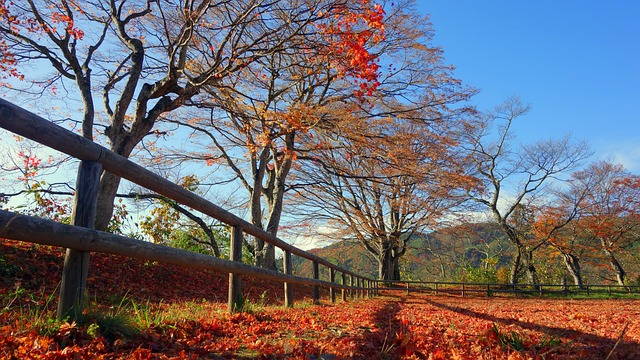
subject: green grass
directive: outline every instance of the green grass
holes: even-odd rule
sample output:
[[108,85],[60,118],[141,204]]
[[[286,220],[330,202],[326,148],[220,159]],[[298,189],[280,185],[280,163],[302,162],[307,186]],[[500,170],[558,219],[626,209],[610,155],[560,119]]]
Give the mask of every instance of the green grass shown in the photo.
[[494,323],[492,329],[492,330],[496,335],[500,343],[503,347],[510,348],[517,351],[524,349],[524,340],[522,336],[518,333],[514,331],[509,331],[504,333],[500,331],[498,325]]
[[56,298],[57,290],[50,294],[40,293],[30,293],[26,289],[18,287],[13,291],[1,297],[2,309],[0,309],[0,315],[6,315],[7,322],[14,322],[19,332],[27,332],[33,330],[42,335],[55,335],[60,327],[67,320],[60,320],[56,318],[53,305]]

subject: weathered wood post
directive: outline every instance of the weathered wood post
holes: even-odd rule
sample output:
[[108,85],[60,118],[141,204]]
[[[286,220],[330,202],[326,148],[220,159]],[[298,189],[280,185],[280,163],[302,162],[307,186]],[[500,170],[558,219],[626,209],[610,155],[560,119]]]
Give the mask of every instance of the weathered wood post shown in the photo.
[[[56,314],[58,319],[67,319],[70,323],[81,318],[82,313],[82,307],[85,301],[88,272],[89,267],[90,253],[67,248],[65,257],[58,305]],[[72,225],[93,229],[96,215],[97,198],[102,165],[92,161],[81,161],[78,170],[76,184],[76,191],[71,221]]]
[[360,292],[359,288],[360,282],[360,278],[357,276],[355,276],[354,290],[355,294],[355,298],[358,299],[360,298]]
[[365,299],[369,296],[369,288],[367,279],[363,278],[362,279],[362,298]]
[[352,300],[354,299],[355,295],[355,291],[353,287],[354,287],[354,275],[352,274],[350,274],[350,296]]
[[[335,289],[334,287],[330,287],[330,295],[331,303],[335,303],[336,298]],[[335,283],[335,269],[331,268],[330,269],[330,281],[331,283]]]
[[462,297],[465,297],[465,283],[462,283],[462,288],[461,293]]
[[[228,308],[229,312],[232,313],[238,311],[242,308],[241,280],[240,276],[229,272]],[[243,237],[242,228],[238,226],[233,226],[232,228],[230,240],[230,252],[229,257],[231,261],[242,262],[242,239]]]
[[[346,302],[347,298],[346,293],[347,291],[343,286],[342,291],[342,301],[345,302]],[[342,285],[346,285],[346,275],[343,271],[341,278],[342,276]]]
[[[318,285],[314,285],[313,288],[313,303],[316,304],[320,304],[320,300],[319,287]],[[313,278],[317,280],[319,280],[319,266],[318,262],[314,260],[313,263]]]
[[410,284],[408,281],[406,284],[406,295],[408,296],[410,293]]
[[[285,282],[284,285],[284,299],[286,307],[293,307],[294,302],[292,289],[292,285]],[[292,274],[292,256],[290,251],[285,250],[285,254],[283,264],[285,274],[290,275]]]
[[363,298],[368,298],[369,294],[369,290],[368,281],[366,278],[363,278],[362,281],[363,291]]
[[362,282],[363,288],[363,298],[368,298],[369,296],[369,283],[368,279],[363,278]]

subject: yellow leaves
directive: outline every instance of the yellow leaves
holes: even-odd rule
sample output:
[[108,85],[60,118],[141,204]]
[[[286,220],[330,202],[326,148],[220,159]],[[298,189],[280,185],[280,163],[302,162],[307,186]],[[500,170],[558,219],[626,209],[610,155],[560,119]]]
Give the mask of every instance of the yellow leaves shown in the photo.
[[[199,181],[198,177],[194,174],[193,174],[183,177],[177,184],[188,190],[192,191],[196,190],[198,185],[199,185]],[[207,162],[209,161],[208,159]]]
[[280,133],[283,133],[295,131],[307,132],[310,126],[319,121],[319,117],[315,113],[314,109],[304,104],[294,104],[284,111],[267,111],[264,115],[267,120],[266,122],[273,128],[280,128]]
[[570,320],[577,319],[582,319],[586,317],[582,314],[583,313],[578,312],[574,314],[573,314],[568,317]]
[[520,352],[516,351],[512,352],[511,353],[508,357],[508,360],[522,360],[526,359]]
[[260,147],[265,147],[269,146],[272,142],[272,140],[269,135],[268,133],[264,132],[259,134],[258,134],[255,139],[255,144]]

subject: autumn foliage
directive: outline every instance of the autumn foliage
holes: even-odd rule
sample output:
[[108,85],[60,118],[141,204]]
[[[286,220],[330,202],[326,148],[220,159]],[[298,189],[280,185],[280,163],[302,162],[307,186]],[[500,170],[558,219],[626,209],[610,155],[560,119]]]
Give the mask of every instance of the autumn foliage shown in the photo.
[[[637,300],[553,300],[502,298],[468,298],[414,294],[408,297],[401,293],[388,292],[372,300],[360,300],[314,306],[305,301],[292,310],[277,306],[257,306],[250,311],[229,315],[224,310],[226,275],[206,272],[195,274],[187,269],[98,254],[92,255],[95,267],[89,278],[90,295],[105,313],[118,306],[125,299],[154,310],[137,315],[141,322],[152,322],[152,311],[166,314],[172,311],[179,315],[149,324],[133,337],[105,336],[93,326],[61,323],[46,335],[39,331],[35,319],[19,315],[26,309],[46,308],[44,295],[54,292],[60,276],[62,251],[54,248],[3,241],[0,269],[3,273],[0,321],[0,357],[34,359],[120,358],[149,359],[246,358],[276,359],[280,358],[389,359],[605,359],[611,352],[616,359],[634,359],[640,345],[640,326]],[[281,285],[246,280],[246,296],[251,301],[280,302]],[[298,287],[297,297],[301,299],[307,294]]]
[[[511,143],[511,122],[529,110],[515,98],[483,116],[465,102],[476,92],[455,77],[440,48],[431,44],[433,31],[427,17],[416,16],[414,1],[376,3],[370,0],[194,1],[154,1],[0,0],[0,86],[26,96],[31,83],[35,91],[25,104],[64,87],[70,104],[81,101],[82,119],[63,120],[82,129],[83,136],[107,143],[117,154],[150,162],[169,177],[191,171],[191,166],[212,169],[182,177],[182,186],[205,196],[233,184],[246,188],[245,198],[228,200],[254,224],[275,236],[288,226],[298,236],[301,224],[338,229],[326,237],[358,240],[378,262],[378,277],[387,281],[411,277],[399,265],[411,242],[443,225],[470,200],[490,211],[512,248],[486,248],[464,229],[468,238],[459,256],[443,257],[441,264],[484,250],[484,270],[511,256],[510,282],[540,283],[547,260],[559,254],[579,287],[583,286],[581,265],[588,260],[612,269],[620,286],[627,286],[637,273],[625,264],[638,246],[640,180],[617,165],[598,163],[566,180],[571,193],[552,195],[551,183],[573,169],[589,154],[586,148],[567,139],[539,142],[520,148]],[[559,300],[466,298],[386,291],[375,299],[311,305],[308,288],[294,287],[297,308],[282,309],[283,285],[244,278],[242,313],[226,314],[227,275],[92,253],[85,320],[78,324],[52,319],[64,250],[0,240],[0,357],[51,359],[93,358],[176,359],[198,358],[417,359],[512,359],[635,358],[640,352],[640,317],[637,300]],[[225,256],[226,233],[213,234],[211,222],[168,200],[148,194],[121,194],[120,176],[105,171],[101,178],[96,229],[122,233],[128,214],[122,198],[160,200],[130,235],[170,244],[172,231],[192,241],[205,232],[216,256]],[[8,208],[62,222],[69,221],[70,201],[57,198],[74,194],[73,186],[57,192],[42,179],[42,168],[57,168],[39,155],[18,151],[0,170],[14,173],[21,190],[0,194],[0,205],[27,194],[29,204]],[[243,243],[257,265],[276,270],[275,247],[257,238]],[[282,225],[282,217],[297,216],[304,221]],[[507,192],[507,183],[519,183],[515,198]],[[44,64],[44,72],[24,73],[25,68]],[[118,321],[128,322],[128,330],[110,328]],[[292,203],[307,213],[284,212]],[[172,133],[185,137],[163,146]],[[543,204],[553,196],[554,207]]]

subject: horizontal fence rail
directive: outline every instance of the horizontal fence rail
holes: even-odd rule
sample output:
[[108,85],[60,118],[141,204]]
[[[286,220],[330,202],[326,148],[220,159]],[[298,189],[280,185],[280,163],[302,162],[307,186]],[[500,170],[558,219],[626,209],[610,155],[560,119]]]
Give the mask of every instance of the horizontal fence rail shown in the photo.
[[[77,192],[83,187],[96,191],[82,183],[87,174],[98,174],[102,169],[232,226],[231,261],[172,248],[90,229],[86,216],[74,208],[73,223],[84,227],[59,224],[51,221],[34,218],[0,210],[0,237],[63,247],[81,252],[78,269],[84,268],[86,273],[89,251],[102,252],[198,268],[204,268],[230,273],[229,308],[232,312],[240,302],[239,282],[235,275],[248,275],[270,280],[284,282],[285,306],[293,306],[293,299],[290,284],[310,285],[314,287],[314,302],[319,302],[318,286],[330,288],[330,300],[335,301],[335,289],[343,289],[342,299],[346,300],[346,291],[350,292],[351,296],[363,297],[374,293],[375,281],[336,265],[316,255],[300,249],[288,243],[182,187],[91,141],[8,102],[0,98],[0,127],[14,133],[81,160],[78,176]],[[285,274],[241,263],[242,233],[251,235],[283,250]],[[291,254],[313,261],[314,279],[291,275]],[[318,265],[330,268],[331,282],[319,280]],[[74,315],[59,306],[58,315]],[[62,303],[64,287],[67,264],[66,259],[61,294]],[[335,282],[335,273],[341,273],[342,285]],[[83,212],[96,211],[90,205]],[[84,285],[79,285],[78,289],[71,290],[74,294]],[[347,275],[351,281],[346,285]],[[79,303],[76,298],[75,306],[79,307]]]
[[547,294],[585,294],[589,295],[596,294],[624,294],[632,293],[640,295],[640,286],[634,285],[602,284],[586,284],[581,287],[577,285],[569,284],[520,284],[486,283],[446,282],[430,281],[394,281],[376,280],[376,287],[387,290],[406,291],[407,295],[413,292],[428,292],[434,294],[445,294],[466,296],[468,294],[477,294],[489,296],[494,296],[501,293],[508,294],[520,294],[537,295],[541,296]]
[[343,289],[356,289],[350,286],[333,283],[322,280],[300,277],[212,256],[130,238],[123,236],[76,226],[63,224],[53,221],[15,213],[8,211],[0,210],[0,238],[4,238],[53,246],[69,248],[81,251],[99,252],[135,258],[147,261],[154,261],[195,268],[208,269],[220,272],[230,272],[241,275],[249,275],[265,279],[296,284],[338,288]]

